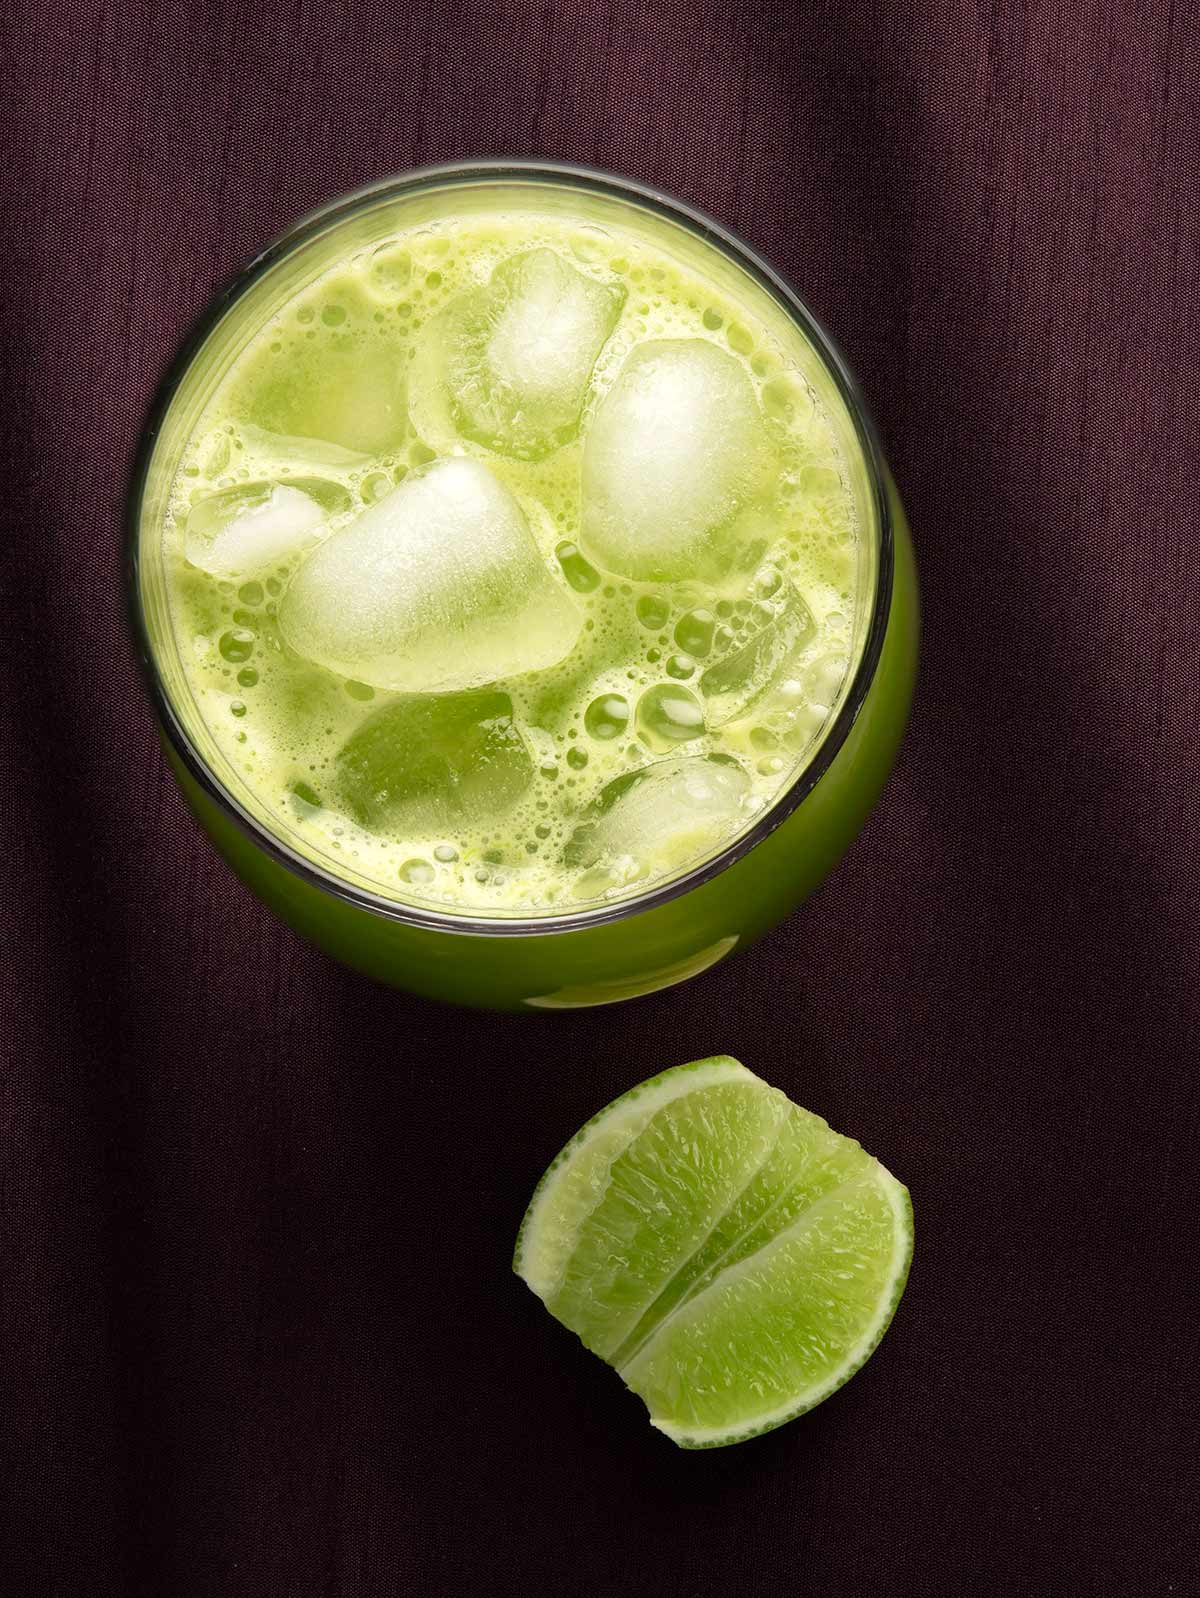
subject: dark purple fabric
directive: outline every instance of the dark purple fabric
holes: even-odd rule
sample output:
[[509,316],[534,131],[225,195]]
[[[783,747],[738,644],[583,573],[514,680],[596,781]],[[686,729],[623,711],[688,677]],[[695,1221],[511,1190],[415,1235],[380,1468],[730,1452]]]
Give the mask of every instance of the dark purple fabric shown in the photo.
[[[861,0],[733,6],[634,0],[250,5],[14,0],[0,57],[3,179],[2,681],[3,959],[0,965],[0,1591],[16,1598],[389,1598],[402,1593],[950,1595],[1181,1595],[1198,1592],[1196,1359],[1200,563],[1197,556],[1198,103],[1195,7],[1166,0]],[[714,212],[788,272],[860,372],[912,515],[926,603],[922,684],[900,767],[867,831],[819,897],[761,945],[694,984],[617,1011],[501,1019],[437,1010],[336,968],[273,921],[215,860],[168,779],[124,640],[118,550],[124,473],[154,381],[212,289],[300,213],[369,179],[433,160],[492,152],[574,158],[651,180]],[[508,1272],[514,1228],[542,1166],[588,1114],[651,1070],[719,1049],[734,1053],[881,1156],[913,1189],[919,1239],[909,1291],[879,1355],[846,1389],[801,1423],[727,1453],[680,1455]]]

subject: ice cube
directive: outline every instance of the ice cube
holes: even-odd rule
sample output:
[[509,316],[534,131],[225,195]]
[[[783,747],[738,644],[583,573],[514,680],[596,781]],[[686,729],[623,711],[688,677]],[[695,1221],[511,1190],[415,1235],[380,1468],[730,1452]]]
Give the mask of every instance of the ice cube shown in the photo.
[[291,485],[260,482],[227,488],[202,498],[191,507],[186,524],[184,545],[187,561],[216,577],[229,577],[247,574],[283,564],[310,543],[330,513],[317,497]]
[[343,283],[318,312],[308,306],[309,323],[279,330],[280,336],[252,349],[237,377],[236,412],[243,422],[283,441],[279,447],[295,458],[304,458],[307,450],[314,462],[345,463],[345,456],[364,458],[387,454],[400,446],[406,436],[405,357],[398,330],[382,329],[373,321],[379,306],[364,293]]
[[278,619],[286,642],[299,654],[345,676],[382,688],[409,693],[446,692],[476,687],[552,665],[568,655],[582,630],[582,613],[546,568],[518,502],[485,466],[465,459],[441,461],[405,482],[321,545],[302,565],[285,592]]
[[746,713],[779,679],[787,666],[815,635],[815,623],[810,608],[792,584],[783,579],[768,598],[756,600],[741,623],[742,633],[723,656],[704,671],[698,684],[705,702],[707,725],[718,728]]
[[765,485],[770,469],[770,450],[752,385],[736,359],[704,339],[649,341],[636,347],[595,413],[585,444],[582,480],[584,537],[590,553],[611,571],[640,580],[676,580],[721,572],[736,561],[740,536],[733,520]]
[[489,819],[504,812],[522,795],[534,777],[530,750],[513,717],[512,701],[506,693],[485,690],[459,694],[402,698],[375,712],[354,732],[336,756],[336,783],[341,800],[362,824],[380,829],[403,818],[408,825],[426,824],[443,830],[455,821]]
[[394,451],[404,440],[407,424],[402,360],[390,347],[362,345],[345,334],[338,339],[294,346],[290,359],[279,358],[281,366],[256,392],[245,419],[274,435],[282,435],[293,456],[306,453],[294,441],[311,440],[365,458]]
[[734,762],[726,758],[692,756],[661,761],[615,779],[604,788],[568,842],[563,858],[569,867],[608,874],[614,884],[669,870],[713,849],[726,838],[732,836],[749,813],[745,805],[752,789],[748,775]]
[[486,287],[460,297],[431,335],[441,344],[443,377],[453,423],[462,435],[493,450],[523,459],[539,459],[576,435],[594,363],[614,327],[626,294],[621,287],[604,285],[575,269],[549,248],[538,248],[502,261]]

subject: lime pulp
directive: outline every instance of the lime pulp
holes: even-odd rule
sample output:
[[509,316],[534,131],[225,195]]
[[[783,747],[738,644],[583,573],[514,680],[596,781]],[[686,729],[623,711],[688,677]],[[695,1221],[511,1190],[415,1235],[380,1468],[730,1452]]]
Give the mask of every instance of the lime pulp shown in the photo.
[[771,1429],[815,1406],[853,1375],[878,1345],[902,1293],[912,1253],[911,1207],[907,1192],[873,1157],[726,1055],[665,1071],[616,1100],[585,1126],[551,1165],[535,1193],[519,1234],[513,1267],[553,1314],[614,1368],[647,1405],[652,1423],[683,1447],[719,1447]]

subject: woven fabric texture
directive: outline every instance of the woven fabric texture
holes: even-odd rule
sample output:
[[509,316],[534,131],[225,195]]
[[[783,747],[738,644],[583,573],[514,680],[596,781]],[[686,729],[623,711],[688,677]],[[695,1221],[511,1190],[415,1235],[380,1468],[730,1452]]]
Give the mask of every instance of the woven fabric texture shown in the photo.
[[[1167,0],[850,0],[675,4],[673,0],[457,0],[412,6],[12,0],[0,56],[2,360],[0,540],[0,884],[0,1591],[26,1598],[394,1598],[398,1594],[818,1595],[822,1598],[1133,1598],[1198,1592],[1196,1213],[1200,767],[1198,43],[1194,8]],[[901,762],[869,827],[819,895],[764,942],[692,984],[619,1010],[503,1019],[434,1008],[340,970],[273,920],[226,871],[189,819],[166,770],[125,638],[120,585],[121,495],[146,404],[167,360],[213,290],[299,215],[343,191],[420,163],[490,153],[577,159],[660,184],[737,229],[795,282],[860,374],[913,522],[925,602],[922,682]],[[565,1137],[609,1098],[653,1070],[727,1050],[876,1151],[912,1188],[918,1244],[909,1290],[881,1351],[849,1386],[802,1422],[736,1450],[680,1455],[509,1273],[510,1244],[533,1183]]]

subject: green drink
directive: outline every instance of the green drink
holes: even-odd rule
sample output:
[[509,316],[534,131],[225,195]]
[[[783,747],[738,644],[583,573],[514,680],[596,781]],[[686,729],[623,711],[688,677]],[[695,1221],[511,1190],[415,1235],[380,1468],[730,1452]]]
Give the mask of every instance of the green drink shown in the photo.
[[680,916],[736,859],[748,866],[846,744],[878,677],[893,596],[893,513],[845,379],[789,299],[667,209],[585,175],[507,169],[445,171],[367,194],[310,224],[259,267],[187,361],[149,441],[136,507],[137,603],[163,715],[186,792],[234,866],[292,921],[342,957],[419,991],[495,1004],[599,1003],[682,979],[776,918],[837,857],[887,768],[911,686],[914,609],[909,568],[883,727],[840,819],[794,869],[747,906],[727,887],[732,915]]

